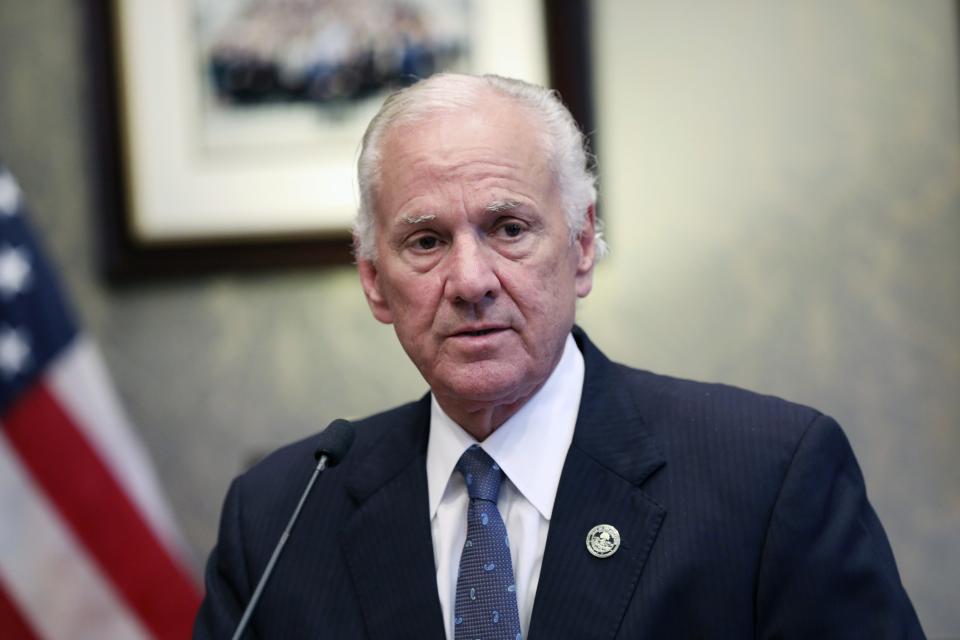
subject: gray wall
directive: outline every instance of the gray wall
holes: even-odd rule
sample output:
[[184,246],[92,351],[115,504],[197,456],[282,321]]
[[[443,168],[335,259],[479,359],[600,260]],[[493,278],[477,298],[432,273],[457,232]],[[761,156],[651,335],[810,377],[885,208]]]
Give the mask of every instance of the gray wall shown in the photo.
[[[960,72],[954,4],[942,1],[673,3],[596,0],[595,13],[598,121],[604,212],[614,253],[598,270],[595,292],[581,304],[580,321],[607,353],[627,363],[672,374],[734,383],[814,405],[838,418],[850,436],[924,626],[932,637],[960,636],[955,600],[960,566],[960,281]],[[0,0],[0,157],[20,178],[53,259],[59,264],[85,326],[101,345],[127,409],[152,454],[188,538],[201,558],[213,544],[218,508],[228,482],[250,455],[311,432],[337,416],[358,416],[416,396],[425,388],[388,329],[370,319],[352,268],[298,274],[212,277],[115,291],[105,287],[95,274],[94,204],[88,75],[83,52],[82,4],[68,0]]]
[[960,259],[960,74],[956,3],[927,1],[643,2],[595,1],[598,120],[602,186],[614,252],[580,318],[607,350],[629,363],[695,378],[726,381],[811,404],[836,417],[848,433],[866,476],[869,494],[891,538],[903,577],[929,635],[960,637],[960,615],[956,607],[960,574]]

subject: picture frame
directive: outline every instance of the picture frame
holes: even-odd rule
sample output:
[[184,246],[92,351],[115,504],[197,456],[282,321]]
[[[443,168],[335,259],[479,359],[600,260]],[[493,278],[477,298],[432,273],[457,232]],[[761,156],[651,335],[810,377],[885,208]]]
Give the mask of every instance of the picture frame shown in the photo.
[[[196,72],[195,49],[188,12],[196,0],[90,0],[88,18],[89,56],[91,60],[92,128],[96,136],[96,164],[99,181],[97,233],[101,272],[109,282],[118,283],[218,272],[257,271],[342,265],[352,262],[350,224],[356,203],[354,169],[360,134],[369,114],[358,114],[349,133],[332,128],[312,138],[298,134],[289,137],[289,145],[259,146],[283,136],[251,137],[250,148],[198,148],[197,91],[190,74]],[[486,13],[471,24],[472,50],[493,52],[468,71],[501,73],[548,84],[558,90],[585,132],[593,133],[589,47],[589,11],[585,0],[482,0]],[[514,19],[521,4],[527,21]],[[500,3],[507,11],[486,10]]]

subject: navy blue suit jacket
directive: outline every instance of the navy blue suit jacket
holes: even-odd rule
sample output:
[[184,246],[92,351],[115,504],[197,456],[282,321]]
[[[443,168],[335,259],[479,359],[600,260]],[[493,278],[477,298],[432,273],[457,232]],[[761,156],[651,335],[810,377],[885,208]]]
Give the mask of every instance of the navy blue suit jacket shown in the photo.
[[[834,420],[812,409],[722,385],[710,385],[664,377],[612,363],[577,328],[573,331],[586,363],[585,383],[574,438],[563,468],[527,638],[532,640],[606,638],[919,638],[924,636],[903,587],[886,536],[866,497],[863,480],[847,440]],[[430,410],[428,398],[356,422],[356,444],[342,464],[324,473],[310,497],[252,619],[250,638],[443,639],[445,630],[438,598],[428,507],[425,461]],[[196,623],[195,638],[229,638],[313,468],[314,437],[279,450],[234,481],[225,500],[218,543],[209,560],[206,577],[207,593]],[[587,553],[585,534],[597,523],[611,523],[621,532],[621,547],[613,556],[600,560]]]

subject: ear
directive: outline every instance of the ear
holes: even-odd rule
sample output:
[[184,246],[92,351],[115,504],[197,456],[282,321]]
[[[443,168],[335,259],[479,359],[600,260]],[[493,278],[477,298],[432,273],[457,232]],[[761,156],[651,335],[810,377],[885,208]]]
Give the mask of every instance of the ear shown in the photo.
[[382,323],[389,324],[393,322],[391,309],[381,287],[380,274],[377,266],[374,261],[365,259],[358,259],[358,269],[362,286],[369,306],[374,317]]
[[575,242],[578,254],[578,259],[575,282],[577,296],[582,298],[588,295],[592,288],[592,279],[596,258],[596,244],[595,231],[596,227],[595,210],[595,205],[591,204],[588,209],[584,225]]

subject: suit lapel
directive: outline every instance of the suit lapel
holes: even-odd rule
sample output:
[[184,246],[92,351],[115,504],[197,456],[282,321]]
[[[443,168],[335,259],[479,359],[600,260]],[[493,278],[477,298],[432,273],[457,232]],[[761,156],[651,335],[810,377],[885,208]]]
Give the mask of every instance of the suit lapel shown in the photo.
[[[656,444],[644,428],[635,400],[638,391],[619,368],[608,360],[575,328],[574,335],[584,354],[586,369],[583,397],[572,444],[566,459],[551,520],[528,636],[533,639],[565,637],[613,638],[618,630],[666,512],[639,487],[665,463]],[[600,523],[613,525],[620,532],[621,544],[616,554],[603,559],[593,557],[586,548],[586,535],[592,527]]]
[[418,404],[408,424],[394,424],[352,473],[348,488],[357,503],[357,509],[341,533],[341,545],[361,606],[367,631],[372,640],[387,638],[443,638],[445,633],[437,589],[428,504],[425,465],[425,454],[429,421],[429,398]]
[[[641,484],[665,464],[657,445],[644,428],[636,398],[641,391],[627,379],[628,373],[605,358],[577,327],[573,332],[586,361],[586,378],[574,438],[563,469],[551,521],[528,638],[613,638],[618,630],[667,510],[643,492]],[[370,640],[390,638],[444,638],[445,632],[437,589],[428,507],[425,459],[429,425],[429,397],[425,397],[407,417],[394,424],[355,468],[347,485],[358,507],[341,532],[341,545],[361,606]],[[599,523],[613,524],[621,535],[621,546],[614,555],[600,560],[586,551],[586,532]]]

